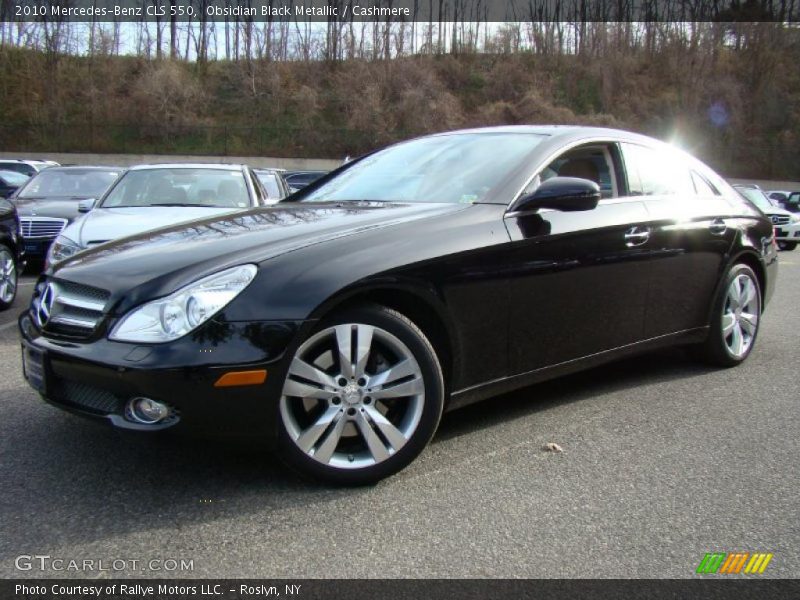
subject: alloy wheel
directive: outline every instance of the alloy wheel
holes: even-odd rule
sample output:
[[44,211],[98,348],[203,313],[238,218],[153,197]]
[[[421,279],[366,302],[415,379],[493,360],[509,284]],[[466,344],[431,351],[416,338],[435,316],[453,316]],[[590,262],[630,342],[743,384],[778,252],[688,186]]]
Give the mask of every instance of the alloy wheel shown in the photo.
[[722,315],[722,334],[727,349],[731,356],[738,358],[744,357],[749,351],[755,338],[759,322],[760,310],[760,298],[756,282],[746,273],[740,273],[730,283],[728,288]]
[[0,301],[6,304],[10,304],[14,299],[16,293],[17,281],[16,265],[13,257],[9,251],[5,249],[0,249]]
[[323,465],[343,469],[355,469],[371,467],[386,460],[398,452],[411,439],[419,424],[425,404],[425,387],[421,369],[412,352],[397,336],[377,326],[355,323],[346,323],[323,329],[302,344],[290,365],[280,401],[280,414],[289,437],[301,451]]

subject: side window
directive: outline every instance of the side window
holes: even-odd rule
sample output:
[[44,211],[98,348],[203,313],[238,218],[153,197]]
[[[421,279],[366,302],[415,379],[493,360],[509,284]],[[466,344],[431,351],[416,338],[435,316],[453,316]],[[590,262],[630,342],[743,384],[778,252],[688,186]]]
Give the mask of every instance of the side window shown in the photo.
[[255,206],[260,206],[265,204],[266,195],[260,183],[259,179],[253,171],[248,170],[248,176],[250,179],[256,196],[255,201]]
[[636,144],[622,143],[621,146],[628,178],[629,193],[633,196],[641,195],[646,196],[677,195],[695,195],[695,185],[690,171],[680,158],[665,150],[657,150]]
[[554,160],[538,173],[522,193],[525,194],[533,192],[541,182],[557,176],[587,179],[598,184],[601,191],[602,198],[612,198],[619,195],[619,188],[615,174],[614,161],[611,150],[605,145],[594,144],[571,149]]
[[715,196],[719,195],[719,191],[703,177],[692,170],[691,174],[697,195],[702,196]]

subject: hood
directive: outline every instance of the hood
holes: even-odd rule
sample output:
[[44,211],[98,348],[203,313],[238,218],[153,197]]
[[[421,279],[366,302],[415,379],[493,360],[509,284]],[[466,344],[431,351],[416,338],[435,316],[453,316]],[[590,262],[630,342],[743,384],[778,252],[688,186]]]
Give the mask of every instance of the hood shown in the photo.
[[441,216],[468,208],[470,204],[399,204],[383,202],[356,202],[324,203],[284,203],[191,222],[144,233],[89,249],[52,267],[50,273],[55,277],[110,291],[113,299],[124,295],[128,305],[170,293],[179,287],[206,275],[231,266],[248,263],[257,263],[316,244],[381,228],[391,227],[421,219]]
[[78,206],[81,201],[90,197],[77,196],[73,197],[54,197],[14,198],[13,201],[17,208],[19,216],[24,217],[34,216],[60,218],[71,220],[79,216]]
[[190,221],[231,213],[232,208],[196,207],[143,207],[95,208],[75,223],[64,234],[84,248],[96,244],[131,236],[145,232]]
[[762,211],[769,217],[774,216],[791,216],[793,213],[790,211],[777,207],[771,207]]

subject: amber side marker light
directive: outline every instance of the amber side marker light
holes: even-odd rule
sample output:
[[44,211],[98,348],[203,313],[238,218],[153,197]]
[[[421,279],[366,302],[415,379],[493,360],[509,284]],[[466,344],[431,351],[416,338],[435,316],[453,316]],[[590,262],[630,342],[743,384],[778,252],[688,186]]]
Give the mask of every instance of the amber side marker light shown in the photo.
[[266,380],[267,376],[267,370],[257,370],[233,372],[229,372],[223,375],[215,382],[214,387],[229,387],[255,385],[263,384]]

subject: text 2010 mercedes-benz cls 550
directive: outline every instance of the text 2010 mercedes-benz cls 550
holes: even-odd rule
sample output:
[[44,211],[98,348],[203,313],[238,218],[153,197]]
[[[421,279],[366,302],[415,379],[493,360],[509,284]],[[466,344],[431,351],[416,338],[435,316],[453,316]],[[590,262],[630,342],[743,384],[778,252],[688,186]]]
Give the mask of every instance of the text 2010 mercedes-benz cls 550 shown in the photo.
[[703,163],[650,138],[614,130],[573,127],[502,127],[440,134],[400,143],[349,163],[294,195],[289,202],[158,230],[85,251],[52,268],[38,281],[30,310],[20,317],[25,376],[48,402],[68,410],[105,419],[119,427],[149,431],[190,428],[215,433],[261,436],[275,441],[277,451],[293,467],[318,478],[341,483],[372,482],[406,467],[431,440],[444,410],[630,354],[673,344],[694,344],[703,357],[721,366],[736,366],[752,352],[764,308],[774,288],[777,260],[772,224]]

